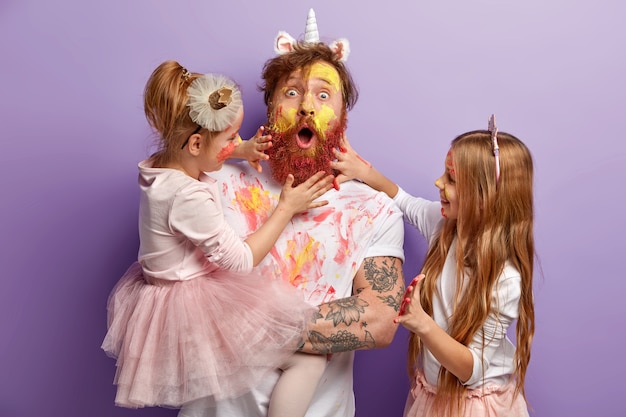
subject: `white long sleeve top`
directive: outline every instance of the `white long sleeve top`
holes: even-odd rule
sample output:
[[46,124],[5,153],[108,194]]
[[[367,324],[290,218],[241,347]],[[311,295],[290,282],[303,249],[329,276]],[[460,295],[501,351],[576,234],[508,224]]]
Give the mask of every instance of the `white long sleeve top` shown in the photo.
[[[483,326],[474,336],[468,347],[474,359],[472,375],[464,384],[470,389],[493,385],[503,386],[507,383],[514,370],[514,362],[515,347],[507,335],[507,331],[518,317],[518,310],[521,291],[521,274],[507,261],[496,285],[491,298],[492,309]],[[430,246],[443,224],[440,203],[412,196],[400,188],[394,200],[403,213],[405,221],[416,227],[427,240]],[[455,260],[456,244],[455,239],[446,258],[441,275],[437,280],[436,293],[433,299],[433,320],[447,332],[453,309],[453,304],[456,288],[456,264]],[[441,365],[429,350],[425,349],[423,359],[425,377],[430,384],[436,386]]]

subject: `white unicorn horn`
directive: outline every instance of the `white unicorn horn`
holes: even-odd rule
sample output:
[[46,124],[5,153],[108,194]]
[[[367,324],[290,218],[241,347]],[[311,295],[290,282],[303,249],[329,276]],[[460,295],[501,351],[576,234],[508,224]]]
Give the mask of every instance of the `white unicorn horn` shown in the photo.
[[319,42],[319,35],[316,20],[315,13],[313,9],[311,8],[308,13],[305,31],[304,40],[305,43],[315,43]]

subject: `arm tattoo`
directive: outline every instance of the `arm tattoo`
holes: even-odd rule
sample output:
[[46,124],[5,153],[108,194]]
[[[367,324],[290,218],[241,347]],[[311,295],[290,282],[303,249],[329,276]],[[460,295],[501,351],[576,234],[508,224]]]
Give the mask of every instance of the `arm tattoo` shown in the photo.
[[384,302],[384,303],[393,308],[397,312],[399,311],[402,299],[403,296],[405,291],[404,288],[399,288],[398,292],[395,294],[397,295],[378,296],[378,298]]
[[313,331],[309,332],[309,339],[311,342],[313,349],[321,354],[335,353],[363,349],[374,349],[376,345],[372,335],[367,331],[365,331],[365,338],[362,342],[356,335],[345,330],[342,330],[327,337],[326,337],[320,333]]
[[397,268],[393,259],[386,258],[382,261],[382,265],[380,266],[375,263],[373,258],[366,258],[364,261],[364,267],[366,279],[371,285],[372,290],[382,293],[390,291],[394,288],[398,274]]
[[333,301],[328,304],[329,310],[325,318],[327,320],[332,320],[335,327],[342,323],[348,326],[353,322],[359,322],[361,314],[365,312],[365,307],[369,306],[369,303],[354,296],[346,298],[338,299]]
[[311,322],[314,323],[319,319],[324,317],[323,316],[318,307],[318,311],[313,313],[311,317]]

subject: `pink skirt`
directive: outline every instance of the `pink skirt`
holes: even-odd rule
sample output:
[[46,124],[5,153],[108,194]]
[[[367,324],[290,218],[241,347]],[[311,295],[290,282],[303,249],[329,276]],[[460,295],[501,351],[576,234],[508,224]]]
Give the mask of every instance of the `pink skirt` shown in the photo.
[[245,275],[224,271],[214,272],[211,276],[184,281],[153,280],[154,284],[147,283],[139,263],[134,263],[115,286],[108,299],[108,331],[102,345],[106,353],[117,360],[114,382],[117,386],[116,405],[133,408],[148,406],[180,407],[183,403],[203,397],[212,397],[216,400],[236,397],[249,391],[257,385],[268,372],[277,368],[297,350],[306,326],[317,309],[305,303],[295,288],[279,280],[271,280],[250,274]]
[[[519,395],[514,398],[515,385],[510,381],[506,386],[487,386],[481,388],[467,390],[463,413],[460,417],[528,417],[529,415],[526,403],[523,397]],[[415,380],[414,385],[409,394],[404,412],[404,417],[414,417],[433,416],[430,409],[434,400],[437,388],[428,383],[422,373],[418,372]]]

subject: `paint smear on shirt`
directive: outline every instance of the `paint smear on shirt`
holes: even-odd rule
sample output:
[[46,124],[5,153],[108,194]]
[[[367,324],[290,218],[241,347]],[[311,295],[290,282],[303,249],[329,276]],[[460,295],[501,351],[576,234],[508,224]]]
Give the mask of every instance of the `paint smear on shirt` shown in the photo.
[[246,220],[250,232],[256,231],[268,218],[273,206],[270,193],[259,186],[248,185],[244,185],[235,190],[234,195],[233,206],[239,207]]

